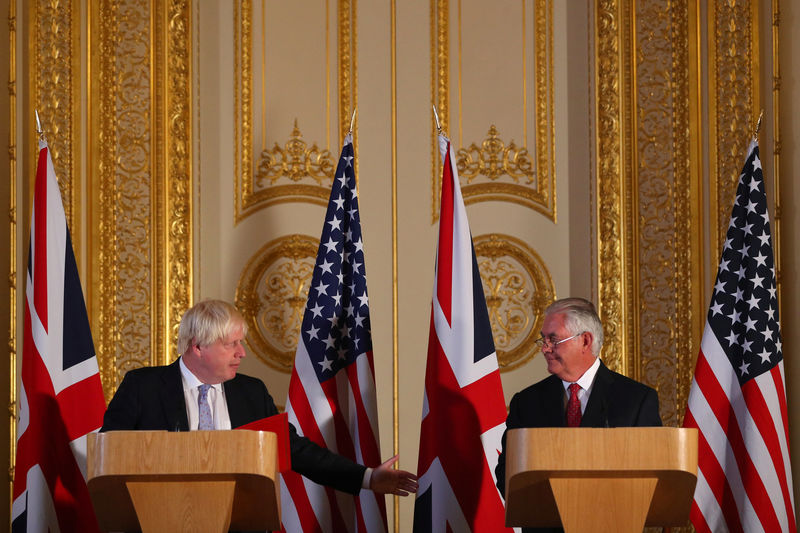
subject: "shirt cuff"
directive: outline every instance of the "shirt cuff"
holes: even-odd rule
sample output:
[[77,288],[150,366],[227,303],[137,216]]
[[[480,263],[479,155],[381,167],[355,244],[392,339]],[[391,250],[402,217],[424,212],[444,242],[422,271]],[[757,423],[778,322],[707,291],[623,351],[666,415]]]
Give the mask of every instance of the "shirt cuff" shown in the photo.
[[369,489],[370,487],[371,478],[373,470],[372,468],[368,467],[367,467],[364,474],[362,481],[361,488],[364,489]]

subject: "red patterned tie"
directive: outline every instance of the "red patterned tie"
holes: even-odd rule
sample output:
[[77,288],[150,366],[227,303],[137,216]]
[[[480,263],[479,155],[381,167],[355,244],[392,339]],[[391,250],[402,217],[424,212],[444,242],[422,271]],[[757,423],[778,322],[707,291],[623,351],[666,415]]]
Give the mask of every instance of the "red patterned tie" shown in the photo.
[[580,426],[581,418],[581,406],[578,394],[581,386],[576,383],[569,384],[569,394],[570,394],[567,406],[567,427],[576,427]]

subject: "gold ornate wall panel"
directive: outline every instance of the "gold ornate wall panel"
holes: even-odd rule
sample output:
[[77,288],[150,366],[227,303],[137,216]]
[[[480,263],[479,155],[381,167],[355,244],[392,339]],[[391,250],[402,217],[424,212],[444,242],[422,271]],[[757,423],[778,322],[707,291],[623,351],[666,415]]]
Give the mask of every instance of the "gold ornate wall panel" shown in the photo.
[[732,202],[749,141],[761,109],[760,72],[759,9],[758,2],[733,2],[726,0],[708,1],[708,30],[707,34],[709,87],[709,151],[710,193],[709,212],[717,215],[711,217],[712,264],[718,264],[720,248],[727,230]]
[[[758,11],[756,3],[720,1],[708,3],[703,22],[698,0],[674,1],[667,12],[659,1],[623,0],[596,3],[594,34],[595,46],[597,189],[598,297],[607,337],[604,357],[614,368],[658,388],[664,422],[673,426],[681,423],[708,303],[704,295],[714,273],[704,271],[704,263],[716,270],[719,244],[727,225],[735,184],[758,109],[760,79],[758,69]],[[705,138],[702,124],[708,124],[709,168],[705,175],[701,152]],[[700,57],[702,25],[707,25],[708,57]],[[706,83],[709,97],[707,118],[702,116],[701,94]],[[710,199],[703,200],[703,181],[709,183]],[[707,81],[699,74],[706,64]]]
[[475,235],[473,241],[480,271],[496,350],[501,372],[519,367],[532,359],[537,351],[535,343],[542,325],[544,309],[556,298],[552,277],[540,256],[523,241],[509,235],[497,234]]
[[598,6],[596,22],[597,125],[598,284],[601,316],[607,333],[603,359],[618,370],[658,389],[664,423],[675,425],[680,422],[687,397],[694,355],[698,348],[703,303],[702,282],[702,219],[700,215],[701,173],[698,151],[692,147],[699,145],[699,94],[696,38],[698,21],[694,2],[678,2],[665,14],[659,1],[605,2]]
[[306,202],[323,205],[327,203],[338,144],[350,128],[351,118],[357,102],[357,73],[356,0],[325,1],[311,9],[303,3],[292,3],[240,0],[234,6],[235,87],[234,92],[235,144],[235,219],[237,223],[261,209],[283,202]]
[[80,130],[81,108],[80,58],[81,4],[80,0],[58,0],[51,2],[25,2],[26,14],[31,31],[27,32],[29,49],[36,52],[27,56],[27,78],[26,88],[30,91],[28,105],[24,114],[27,136],[32,141],[27,143],[24,155],[26,161],[36,161],[38,146],[35,141],[35,120],[34,110],[38,110],[42,128],[47,138],[60,188],[66,216],[74,246],[78,248],[80,244],[81,229],[79,225],[80,202],[82,190],[80,179]]
[[107,395],[112,394],[126,370],[140,366],[166,363],[174,358],[177,323],[192,299],[191,64],[191,6],[187,1],[105,1],[92,6],[90,40],[93,44],[89,71],[96,74],[88,80],[90,99],[89,124],[89,205],[91,267],[86,288],[103,382]]
[[691,147],[701,142],[697,132],[698,116],[690,102],[698,102],[697,67],[691,60],[696,50],[696,20],[691,2],[674,3],[668,17],[658,16],[663,10],[662,2],[651,0],[637,3],[636,20],[637,65],[636,70],[637,104],[636,143],[637,174],[635,186],[637,207],[636,228],[636,320],[638,324],[631,333],[636,336],[638,355],[632,362],[635,375],[657,388],[661,402],[661,415],[669,423],[678,423],[682,419],[693,369],[693,356],[697,349],[703,313],[701,254],[700,181],[699,162]]
[[625,253],[630,244],[628,232],[624,191],[629,189],[631,177],[631,118],[630,81],[634,75],[630,54],[632,48],[629,27],[632,21],[630,14],[633,6],[627,1],[606,0],[595,3],[594,63],[595,67],[596,145],[596,197],[598,285],[598,311],[604,324],[605,334],[603,358],[610,367],[624,373],[628,372],[628,359],[635,347],[626,333],[632,321],[630,295],[632,277]]
[[236,290],[235,302],[248,324],[247,342],[255,354],[269,366],[285,373],[291,372],[307,299],[308,289],[312,276],[320,238],[294,234],[272,240],[266,244],[253,255],[243,272]]
[[[463,196],[466,204],[487,201],[502,201],[521,204],[556,221],[555,178],[553,53],[553,8],[551,0],[523,0],[517,3],[488,3],[477,0],[431,0],[431,99],[443,130],[450,133],[457,157]],[[435,116],[431,113],[432,164],[431,175],[432,223],[438,219],[441,170]],[[506,107],[505,102],[514,102],[514,106]],[[492,80],[489,84],[475,80]]]

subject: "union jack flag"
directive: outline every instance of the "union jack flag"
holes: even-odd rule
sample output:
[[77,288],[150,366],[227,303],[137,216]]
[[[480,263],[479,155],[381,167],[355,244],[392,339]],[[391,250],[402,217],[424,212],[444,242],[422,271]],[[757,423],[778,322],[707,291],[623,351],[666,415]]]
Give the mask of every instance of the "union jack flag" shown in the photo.
[[[381,465],[373,358],[363,246],[354,169],[353,135],[347,134],[333,183],[304,315],[289,388],[287,412],[298,432],[316,443],[352,460],[373,468]],[[317,484],[292,471],[281,475],[282,522],[286,531],[382,532],[388,530],[384,497],[366,489],[354,497]]]
[[469,532],[506,531],[503,500],[496,487],[495,469],[505,428],[506,408],[487,308],[457,174],[454,152],[447,137],[439,135],[443,164],[440,222],[423,404],[418,465],[419,484],[414,511],[414,532]]
[[753,139],[739,182],[721,258],[690,393],[683,426],[699,429],[698,478],[690,518],[697,532],[736,531],[796,531],[789,448],[785,378],[769,217],[757,142]]
[[86,436],[102,427],[105,402],[87,314],[60,193],[49,151],[45,142],[41,140],[31,220],[29,258],[27,273],[23,349],[17,430],[17,446],[13,487],[12,532],[80,531],[85,532],[99,531],[85,480],[86,466]]

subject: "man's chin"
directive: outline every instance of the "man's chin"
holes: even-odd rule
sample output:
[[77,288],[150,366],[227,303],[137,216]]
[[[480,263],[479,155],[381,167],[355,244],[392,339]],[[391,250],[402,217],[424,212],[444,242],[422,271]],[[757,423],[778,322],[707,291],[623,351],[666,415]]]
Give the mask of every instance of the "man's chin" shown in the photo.
[[547,369],[550,374],[556,374],[563,370],[562,364],[561,366],[558,361],[554,360],[548,360],[547,363]]

